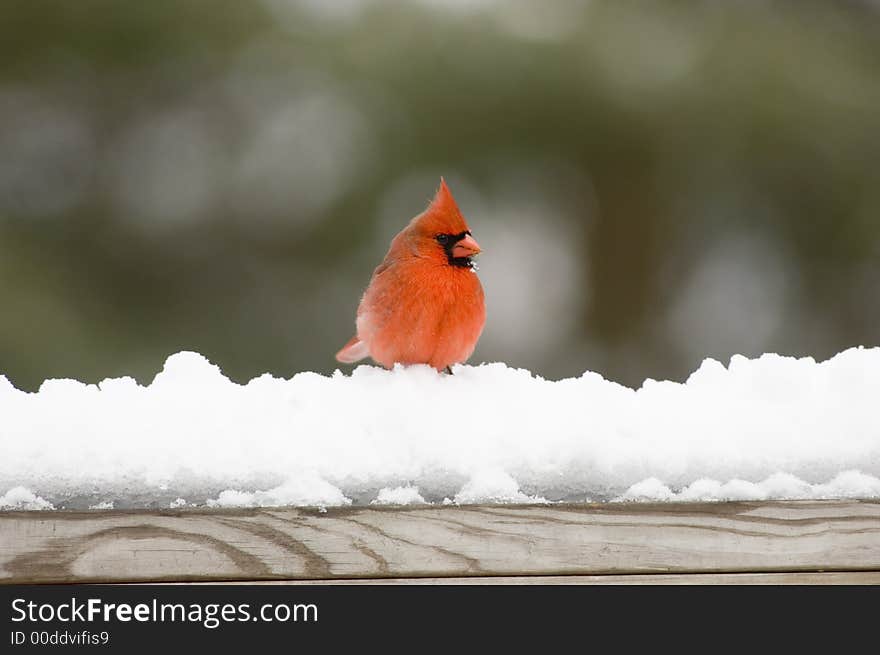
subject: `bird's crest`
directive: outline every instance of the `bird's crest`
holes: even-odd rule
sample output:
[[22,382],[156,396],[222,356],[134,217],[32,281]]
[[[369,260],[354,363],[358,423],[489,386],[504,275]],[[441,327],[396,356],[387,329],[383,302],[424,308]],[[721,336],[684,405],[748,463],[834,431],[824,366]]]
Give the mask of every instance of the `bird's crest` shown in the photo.
[[469,230],[467,223],[454,199],[450,190],[444,179],[441,176],[440,185],[433,199],[425,211],[413,220],[413,226],[420,231],[431,234],[438,233],[457,234]]

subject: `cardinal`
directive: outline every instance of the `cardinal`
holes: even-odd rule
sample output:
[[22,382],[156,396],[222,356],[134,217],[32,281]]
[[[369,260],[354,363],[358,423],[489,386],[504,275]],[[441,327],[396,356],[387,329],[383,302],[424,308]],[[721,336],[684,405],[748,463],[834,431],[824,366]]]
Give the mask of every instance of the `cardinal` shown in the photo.
[[472,354],[483,329],[486,317],[483,290],[472,258],[482,251],[442,177],[439,188],[426,210],[413,218],[405,228],[394,237],[383,261],[375,270],[357,310],[356,333],[335,356],[342,363],[353,363],[368,357],[385,368],[392,368],[396,364],[427,364],[440,371],[452,372],[452,364],[465,362]]

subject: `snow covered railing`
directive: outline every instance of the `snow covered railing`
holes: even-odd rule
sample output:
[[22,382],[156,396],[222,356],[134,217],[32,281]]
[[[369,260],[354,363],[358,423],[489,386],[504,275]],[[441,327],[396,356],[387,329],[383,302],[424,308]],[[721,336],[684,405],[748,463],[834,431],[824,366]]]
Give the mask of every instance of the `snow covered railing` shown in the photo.
[[286,508],[13,512],[0,512],[0,583],[134,582],[153,581],[402,581],[418,579],[519,582],[552,581],[585,582],[811,582],[880,583],[880,501],[776,501],[704,503],[606,503],[593,505],[388,507],[318,509]]
[[88,385],[74,380],[47,380],[36,393],[22,392],[0,375],[0,581],[315,580],[555,576],[729,575],[844,576],[878,580],[880,562],[880,348],[852,348],[824,362],[771,355],[732,358],[728,365],[709,359],[683,383],[649,380],[634,390],[591,373],[554,382],[502,364],[455,367],[451,377],[422,365],[391,370],[362,365],[349,374],[300,373],[286,380],[265,375],[237,385],[197,352],[174,354],[148,386],[126,377]]
[[424,365],[388,370],[362,365],[349,374],[300,373],[286,380],[265,375],[237,385],[202,356],[191,352],[175,353],[147,386],[123,377],[88,385],[75,380],[46,380],[35,394],[22,392],[0,375],[0,509],[46,509],[310,506],[337,507],[375,504],[456,504],[554,502],[764,500],[880,498],[880,348],[853,348],[823,362],[768,355],[753,360],[735,356],[727,366],[709,359],[683,383],[649,380],[634,390],[587,371],[581,377],[552,381],[500,364],[455,367],[455,375],[441,375]]

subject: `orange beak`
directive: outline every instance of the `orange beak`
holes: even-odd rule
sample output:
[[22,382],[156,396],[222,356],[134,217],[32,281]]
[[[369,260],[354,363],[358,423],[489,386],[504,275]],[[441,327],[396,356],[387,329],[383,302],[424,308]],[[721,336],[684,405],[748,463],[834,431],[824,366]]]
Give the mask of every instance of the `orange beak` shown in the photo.
[[452,250],[452,256],[456,258],[469,257],[479,254],[481,251],[479,244],[469,235],[464,235],[466,236],[455,244]]

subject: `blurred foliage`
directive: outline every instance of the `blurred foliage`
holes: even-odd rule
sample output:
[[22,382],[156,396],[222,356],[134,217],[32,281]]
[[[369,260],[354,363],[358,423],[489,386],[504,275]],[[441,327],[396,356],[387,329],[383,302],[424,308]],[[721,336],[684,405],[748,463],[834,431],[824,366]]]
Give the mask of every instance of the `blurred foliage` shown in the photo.
[[267,371],[286,378],[301,370],[333,371],[333,353],[352,335],[358,298],[395,232],[423,207],[444,174],[486,252],[481,258],[490,321],[472,361],[504,361],[553,379],[592,370],[631,386],[648,377],[682,379],[704,359],[775,352],[824,358],[852,345],[877,345],[880,316],[880,13],[873,2],[469,2],[157,0],[151,2],[6,0],[0,9],[0,372],[23,389],[36,389],[45,378],[72,377],[93,382],[126,374],[148,383],[171,352],[199,350],[239,382]]

